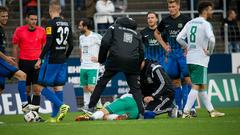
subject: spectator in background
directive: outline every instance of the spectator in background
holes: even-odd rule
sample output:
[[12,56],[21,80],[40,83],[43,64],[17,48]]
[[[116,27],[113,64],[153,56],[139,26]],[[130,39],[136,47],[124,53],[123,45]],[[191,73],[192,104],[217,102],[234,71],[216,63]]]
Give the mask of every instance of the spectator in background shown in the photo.
[[115,7],[115,11],[118,12],[125,12],[127,8],[127,0],[113,0],[114,5]]
[[32,11],[36,13],[37,13],[37,0],[23,0],[23,5],[24,7],[23,11],[24,9],[24,16],[30,11]]
[[228,49],[229,53],[234,52],[240,52],[240,35],[239,28],[237,22],[237,15],[234,9],[229,9],[227,14],[227,18],[224,19],[222,23],[222,27],[221,31],[222,30],[221,34],[224,40],[224,25],[227,24],[228,24],[228,43],[229,41]]
[[[85,10],[85,5],[86,1],[84,0],[75,0],[76,9],[79,11],[83,10],[84,8]],[[92,0],[90,0],[90,1],[91,1]],[[95,8],[95,7],[94,6],[94,8]]]
[[[102,13],[106,14],[111,13],[115,11],[115,8],[113,2],[110,0],[98,0],[96,4],[96,9],[97,13]],[[109,27],[114,21],[113,17],[110,15],[105,15],[101,16],[97,16],[96,20],[95,20],[98,24],[98,29],[101,31],[99,32],[103,34],[104,30],[108,29]]]
[[61,0],[59,1],[62,9],[63,11],[65,8],[65,0]]
[[96,12],[96,0],[88,0],[86,1],[85,2],[86,14],[86,18],[87,18],[93,22],[94,25],[94,21],[93,17]]

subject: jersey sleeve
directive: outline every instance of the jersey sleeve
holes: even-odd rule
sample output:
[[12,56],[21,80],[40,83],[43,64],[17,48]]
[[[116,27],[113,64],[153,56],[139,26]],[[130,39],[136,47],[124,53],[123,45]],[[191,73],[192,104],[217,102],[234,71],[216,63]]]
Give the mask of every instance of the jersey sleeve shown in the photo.
[[208,39],[212,37],[214,37],[213,29],[211,24],[210,23],[206,23],[205,25],[205,29],[206,35]]
[[50,20],[46,26],[46,45],[44,47],[42,52],[40,56],[40,59],[43,59],[45,55],[49,49],[52,43],[53,38],[52,40],[53,34],[53,26],[51,22]]
[[186,37],[187,39],[187,31],[188,23],[187,23],[177,36],[176,41],[177,39],[177,42],[183,47],[181,48],[186,48],[187,46]]
[[96,34],[97,38],[96,39],[96,44],[100,46],[101,44],[102,36],[100,34]]
[[79,39],[79,48],[82,49],[81,40],[82,40],[82,36],[80,34]]
[[19,34],[19,28],[17,28],[14,33],[12,39],[13,46],[14,45],[19,44],[19,39],[20,41]]
[[46,43],[46,32],[44,28],[42,28],[42,36],[41,45],[43,45],[43,47]]

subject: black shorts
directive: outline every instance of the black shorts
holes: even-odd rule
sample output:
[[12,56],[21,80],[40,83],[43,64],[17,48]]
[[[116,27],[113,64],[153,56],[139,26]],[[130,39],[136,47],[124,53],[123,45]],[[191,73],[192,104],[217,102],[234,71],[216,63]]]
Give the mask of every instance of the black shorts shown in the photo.
[[39,69],[35,69],[34,66],[36,64],[37,60],[23,60],[19,59],[19,69],[26,73],[27,75],[26,85],[29,86],[32,84],[37,84]]

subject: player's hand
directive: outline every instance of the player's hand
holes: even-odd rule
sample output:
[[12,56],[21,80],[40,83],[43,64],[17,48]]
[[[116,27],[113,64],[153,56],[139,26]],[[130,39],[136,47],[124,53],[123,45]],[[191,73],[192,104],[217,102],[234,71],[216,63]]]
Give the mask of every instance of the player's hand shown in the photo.
[[98,58],[93,56],[92,55],[91,60],[92,62],[97,63],[98,62]]
[[12,65],[17,66],[17,64],[14,57],[8,56],[7,57],[6,61]]
[[144,102],[148,104],[149,102],[154,101],[154,98],[151,96],[148,96],[144,97]]
[[168,59],[169,58],[165,57],[164,62],[167,63],[168,63]]
[[171,48],[168,44],[164,46],[163,47],[167,54],[171,52]]
[[41,65],[41,59],[38,59],[38,60],[34,66],[35,69],[39,69]]
[[188,52],[188,48],[186,47],[184,50],[184,56],[186,57]]
[[207,49],[203,49],[203,50],[205,54],[205,55],[209,56],[209,51]]

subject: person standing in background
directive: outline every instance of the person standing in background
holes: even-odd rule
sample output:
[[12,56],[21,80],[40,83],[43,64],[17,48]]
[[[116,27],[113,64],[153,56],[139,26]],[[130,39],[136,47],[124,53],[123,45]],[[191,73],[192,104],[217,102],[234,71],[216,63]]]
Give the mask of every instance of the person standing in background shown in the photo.
[[[180,0],[167,0],[168,6],[169,14],[170,15],[165,18],[162,19],[157,28],[155,31],[155,38],[157,39],[166,51],[167,55],[167,60],[164,67],[166,72],[172,80],[173,86],[174,84],[175,94],[175,102],[178,107],[179,113],[178,113],[180,118],[182,114],[182,110],[186,103],[187,97],[188,94],[191,88],[191,82],[186,62],[186,57],[183,50],[179,44],[178,42],[177,44],[176,38],[178,34],[182,29],[186,23],[190,20],[190,18],[180,13]],[[162,41],[163,42],[161,35],[164,34],[164,36],[169,45],[165,43],[161,43]],[[196,116],[196,112],[194,108],[193,107],[192,113],[195,117]],[[181,78],[183,78],[183,82],[181,84]]]
[[[34,67],[41,53],[42,49],[46,42],[46,36],[44,28],[37,26],[37,16],[36,12],[30,11],[26,15],[27,25],[17,27],[13,35],[12,41],[13,45],[13,58],[14,56],[16,60],[18,60],[18,68],[27,74],[27,84],[26,82],[27,87],[26,92],[27,90],[27,95],[28,103],[31,104],[40,106],[40,92],[38,86],[36,85],[38,76],[39,69],[35,69]],[[31,88],[33,92],[33,96],[31,98]]]
[[207,91],[207,70],[210,56],[213,52],[215,44],[215,37],[213,31],[212,25],[206,19],[212,18],[213,10],[213,6],[214,6],[212,2],[209,2],[201,2],[198,7],[199,17],[193,19],[187,23],[177,37],[177,42],[181,44],[187,54],[187,62],[190,75],[192,82],[192,88],[188,96],[187,102],[184,108],[184,112],[183,113],[182,118],[191,118],[190,111],[198,95],[201,98],[208,112],[210,117],[220,117],[226,114],[219,112],[214,109],[212,104],[208,96]]
[[142,36],[142,40],[144,45],[144,57],[151,60],[156,61],[163,66],[164,66],[164,64],[165,52],[163,48],[160,44],[156,39],[154,36],[154,31],[156,30],[158,22],[158,16],[155,12],[151,11],[147,13],[147,20],[148,26],[145,28],[140,32]]
[[229,9],[231,10],[228,10],[227,14],[227,18],[224,19],[222,23],[221,33],[223,40],[224,38],[224,28],[226,23],[228,26],[228,43],[229,41],[228,47],[228,51],[229,53],[236,52],[240,52],[240,32],[237,22],[237,15],[235,10],[233,9]]
[[[58,0],[51,0],[49,6],[49,14],[51,18],[46,27],[46,33],[47,37],[46,44],[44,47],[39,59],[35,65],[36,69],[40,68],[38,79],[38,83],[40,88],[41,94],[53,103],[53,110],[51,116],[52,117],[46,121],[51,122],[59,122],[63,120],[70,108],[71,107],[63,103],[63,88],[67,80],[67,61],[73,49],[73,42],[72,31],[70,23],[65,20],[60,16],[61,10],[61,6]],[[54,92],[51,91],[47,86],[53,87]],[[60,112],[59,114],[58,116],[58,112]]]
[[[96,33],[91,30],[92,26],[92,21],[86,18],[82,18],[79,22],[79,26],[78,27],[83,35],[82,34],[79,38],[80,58],[81,63],[80,74],[80,86],[83,87],[83,96],[84,104],[83,109],[88,109],[89,101],[90,103],[90,97],[94,89],[97,82],[100,65],[98,62],[98,55],[102,37],[100,34]],[[101,98],[98,103],[97,108],[101,108]]]
[[[98,29],[99,29],[101,34],[103,34],[109,27],[110,26],[113,24],[114,20],[112,16],[110,15],[103,15],[101,16],[97,16],[95,21],[94,19],[94,21],[98,23]],[[97,13],[101,13],[106,14],[111,13],[115,11],[115,8],[113,2],[110,0],[98,0],[96,4],[96,9]]]
[[28,103],[27,99],[26,90],[26,74],[22,71],[18,69],[15,67],[17,64],[14,57],[8,56],[3,53],[5,53],[6,43],[7,45],[6,35],[4,30],[4,26],[7,24],[8,18],[8,11],[7,7],[1,6],[0,7],[0,95],[2,94],[5,87],[5,77],[12,78],[10,77],[14,77],[18,79],[18,89],[21,100],[22,106],[22,111],[25,113],[27,113],[32,110],[36,110],[40,107],[38,106],[32,105]]

